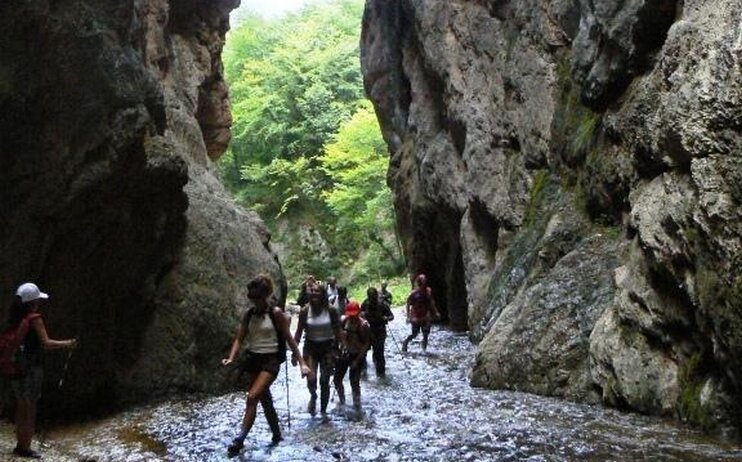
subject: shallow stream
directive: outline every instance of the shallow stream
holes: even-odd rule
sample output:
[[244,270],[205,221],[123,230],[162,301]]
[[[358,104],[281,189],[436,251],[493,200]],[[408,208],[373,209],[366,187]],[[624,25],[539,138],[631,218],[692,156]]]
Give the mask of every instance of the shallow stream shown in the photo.
[[[284,434],[284,441],[276,447],[270,447],[271,435],[260,408],[253,431],[249,434],[244,451],[230,460],[279,461],[632,461],[742,461],[742,446],[710,437],[674,422],[521,393],[474,389],[469,386],[468,376],[475,351],[466,336],[434,328],[427,354],[422,354],[419,343],[412,342],[409,353],[402,355],[398,347],[409,328],[401,321],[394,321],[387,342],[388,380],[377,380],[370,363],[368,377],[362,384],[363,415],[359,417],[349,408],[340,408],[332,401],[328,418],[312,417],[306,410],[308,394],[296,368],[289,368],[287,389],[284,369],[272,388]],[[243,411],[243,393],[232,393],[223,396],[204,398],[188,397],[134,410],[100,421],[57,429],[44,434],[45,442],[74,461],[227,461],[226,446],[234,435]]]

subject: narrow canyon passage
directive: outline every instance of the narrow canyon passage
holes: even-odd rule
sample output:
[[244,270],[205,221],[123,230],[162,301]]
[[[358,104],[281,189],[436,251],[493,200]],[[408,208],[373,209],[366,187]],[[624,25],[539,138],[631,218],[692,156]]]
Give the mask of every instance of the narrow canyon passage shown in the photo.
[[[645,460],[682,461],[729,461],[742,459],[742,447],[707,436],[669,421],[521,393],[471,389],[467,383],[475,351],[466,336],[435,328],[427,354],[422,354],[419,342],[410,343],[410,352],[403,356],[397,345],[409,331],[398,308],[387,342],[388,377],[386,381],[376,380],[370,363],[368,379],[362,383],[363,417],[358,419],[349,407],[339,409],[334,393],[327,422],[306,412],[308,393],[295,368],[289,368],[289,406],[284,370],[272,389],[286,439],[276,447],[269,447],[271,435],[260,409],[255,427],[248,437],[244,451],[231,460],[284,461],[573,461]],[[43,432],[45,458],[62,461],[228,461],[226,448],[242,415],[242,393],[231,394],[208,398],[190,397],[137,409],[100,421]],[[3,428],[3,439],[9,439],[8,428]],[[291,424],[288,428],[289,408]]]

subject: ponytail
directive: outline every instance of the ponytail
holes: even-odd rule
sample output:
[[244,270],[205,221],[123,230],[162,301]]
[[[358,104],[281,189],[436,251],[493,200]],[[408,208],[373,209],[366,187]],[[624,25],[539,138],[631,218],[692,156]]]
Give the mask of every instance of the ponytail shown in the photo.
[[17,326],[21,321],[28,313],[29,309],[29,303],[23,303],[21,297],[17,295],[13,295],[13,300],[11,304],[9,309],[8,326],[11,327]]

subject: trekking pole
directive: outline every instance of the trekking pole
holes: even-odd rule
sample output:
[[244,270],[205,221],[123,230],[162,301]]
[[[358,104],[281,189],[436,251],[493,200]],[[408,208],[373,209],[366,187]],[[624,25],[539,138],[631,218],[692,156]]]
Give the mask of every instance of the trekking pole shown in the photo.
[[288,364],[288,360],[285,363],[285,379],[286,393],[287,405],[288,425],[289,431],[291,428],[291,419],[290,410],[289,387]]
[[[72,355],[73,355],[74,348],[70,348],[67,353],[62,372],[60,379],[58,383],[58,389],[61,389],[63,385]],[[76,342],[77,341],[77,337],[75,337]]]
[[404,353],[402,352],[398,342],[394,334],[392,329],[390,327],[386,329],[389,333],[396,347],[398,352],[402,358],[403,365],[408,374],[411,375],[411,372],[406,362],[406,357]]

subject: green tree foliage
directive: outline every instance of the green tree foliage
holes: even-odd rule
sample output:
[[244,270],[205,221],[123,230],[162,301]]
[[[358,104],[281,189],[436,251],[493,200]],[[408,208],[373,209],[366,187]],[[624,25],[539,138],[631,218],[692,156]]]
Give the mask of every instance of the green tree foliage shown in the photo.
[[395,235],[391,231],[394,226],[394,217],[390,191],[385,186],[387,163],[386,148],[376,119],[370,105],[367,101],[349,120],[341,126],[333,142],[327,145],[324,156],[320,159],[326,174],[333,179],[333,187],[323,192],[322,197],[337,217],[337,231],[343,244],[342,252],[350,253],[369,242],[377,246],[395,269],[401,270],[402,264]]
[[[324,187],[327,180],[315,160],[322,152],[324,144],[335,134],[340,124],[354,113],[363,98],[362,79],[358,63],[359,49],[358,40],[363,4],[358,0],[343,0],[335,2],[314,4],[299,13],[277,21],[268,21],[250,15],[228,37],[224,52],[225,74],[230,85],[233,119],[233,140],[230,151],[222,165],[225,181],[248,205],[261,201],[264,188],[251,188],[246,185],[260,176],[273,182],[272,174],[278,171],[274,159],[293,161],[303,158],[307,160],[304,182],[315,183],[315,189]],[[269,203],[261,204],[266,216],[277,216],[291,208],[291,202],[279,204]]]
[[[320,277],[347,272],[366,273],[382,265],[384,274],[399,269],[401,257],[393,229],[394,222],[390,194],[385,182],[388,157],[370,103],[364,98],[359,63],[359,39],[364,0],[336,0],[314,3],[298,13],[274,21],[250,15],[228,34],[223,57],[232,104],[233,140],[219,165],[224,181],[242,204],[260,213],[273,232],[274,239],[282,238],[294,261],[283,261],[289,280],[296,280],[304,272],[313,272]],[[302,225],[316,229],[330,248],[321,259],[312,248],[301,248],[307,239],[282,234],[284,229],[299,229]]]

